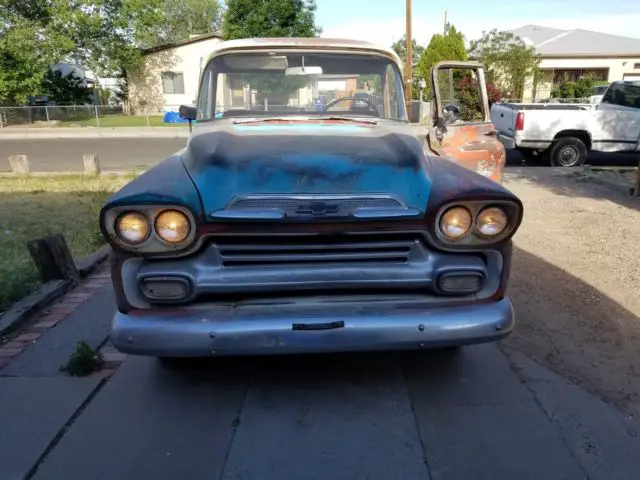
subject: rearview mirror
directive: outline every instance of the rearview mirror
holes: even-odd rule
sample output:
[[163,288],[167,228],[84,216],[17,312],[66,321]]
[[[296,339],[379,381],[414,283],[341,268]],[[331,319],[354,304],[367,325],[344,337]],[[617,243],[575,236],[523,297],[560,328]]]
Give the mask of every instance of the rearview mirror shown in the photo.
[[323,71],[321,66],[304,66],[300,67],[290,67],[285,70],[285,76],[294,76],[317,75],[322,75]]
[[196,120],[197,114],[197,110],[195,107],[191,106],[181,105],[179,108],[179,114],[180,118],[193,121]]

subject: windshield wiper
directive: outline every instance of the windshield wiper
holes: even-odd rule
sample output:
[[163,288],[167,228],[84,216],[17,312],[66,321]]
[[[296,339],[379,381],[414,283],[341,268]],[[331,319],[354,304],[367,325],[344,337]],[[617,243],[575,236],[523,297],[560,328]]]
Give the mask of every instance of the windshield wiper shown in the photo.
[[363,123],[373,125],[377,125],[377,121],[366,119],[359,119],[347,117],[337,116],[284,116],[282,117],[267,117],[263,118],[257,117],[252,118],[238,119],[233,121],[234,124],[257,123],[265,123],[283,121],[298,121],[302,120],[306,121],[313,120],[335,120],[358,123]]

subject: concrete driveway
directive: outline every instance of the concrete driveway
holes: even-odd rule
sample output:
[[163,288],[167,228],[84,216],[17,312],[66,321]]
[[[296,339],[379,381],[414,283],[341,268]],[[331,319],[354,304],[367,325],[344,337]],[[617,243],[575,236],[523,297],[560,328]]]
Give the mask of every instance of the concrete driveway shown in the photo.
[[[45,330],[23,339],[30,345],[0,370],[0,478],[71,479],[140,479],[313,480],[317,479],[424,480],[533,480],[548,479],[635,480],[640,469],[640,426],[630,413],[637,407],[637,316],[640,305],[634,298],[634,265],[613,262],[628,257],[635,229],[613,243],[608,235],[618,218],[625,218],[627,229],[636,228],[640,208],[621,197],[609,198],[607,191],[549,173],[552,169],[515,170],[506,176],[506,185],[520,195],[528,209],[522,233],[516,236],[515,260],[510,290],[519,318],[517,334],[503,343],[467,347],[458,352],[422,352],[267,358],[219,358],[187,363],[175,370],[162,369],[154,359],[128,356],[111,377],[68,378],[58,370],[81,338],[96,348],[105,342],[114,305],[107,272],[98,273],[86,289],[63,300],[41,324]],[[600,225],[590,233],[590,218],[597,218]],[[604,266],[616,264],[617,277]],[[579,240],[566,236],[569,225]],[[45,325],[52,314],[57,320]]]

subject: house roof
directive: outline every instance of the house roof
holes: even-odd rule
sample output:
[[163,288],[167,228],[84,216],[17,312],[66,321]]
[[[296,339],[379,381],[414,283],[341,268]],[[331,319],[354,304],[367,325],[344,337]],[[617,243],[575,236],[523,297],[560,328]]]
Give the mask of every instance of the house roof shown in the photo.
[[142,50],[143,55],[171,49],[182,46],[197,43],[203,41],[217,38],[221,40],[222,36],[216,32],[204,34],[203,35],[193,36],[189,39],[173,42],[168,42],[163,44],[159,44],[155,46]]
[[537,52],[544,57],[565,56],[640,56],[640,39],[626,37],[579,29],[571,30],[564,30],[534,25],[526,25],[511,31],[527,43],[535,47]]

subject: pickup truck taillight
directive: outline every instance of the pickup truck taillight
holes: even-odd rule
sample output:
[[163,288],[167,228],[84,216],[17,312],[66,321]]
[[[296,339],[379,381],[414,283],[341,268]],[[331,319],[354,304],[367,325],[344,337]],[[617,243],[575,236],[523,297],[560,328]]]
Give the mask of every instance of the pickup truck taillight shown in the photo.
[[524,127],[524,112],[518,112],[516,117],[515,124],[515,130],[518,131],[522,131]]

